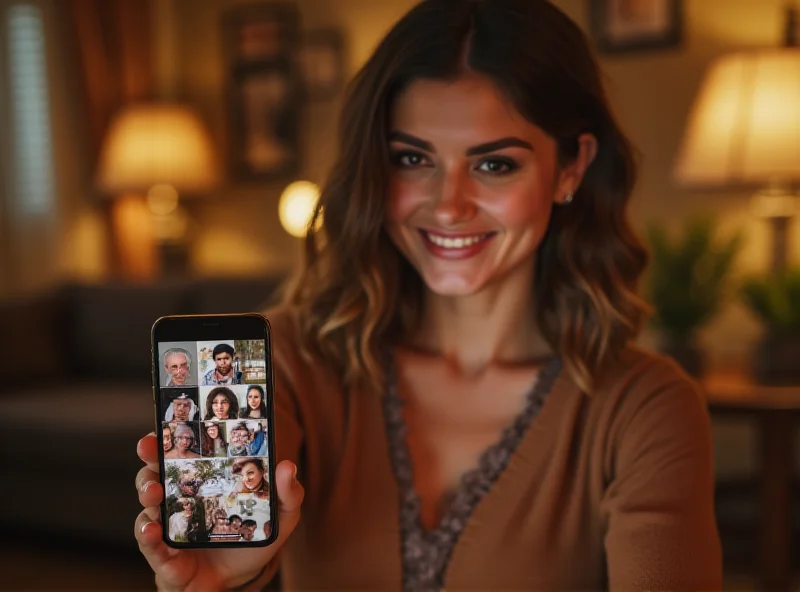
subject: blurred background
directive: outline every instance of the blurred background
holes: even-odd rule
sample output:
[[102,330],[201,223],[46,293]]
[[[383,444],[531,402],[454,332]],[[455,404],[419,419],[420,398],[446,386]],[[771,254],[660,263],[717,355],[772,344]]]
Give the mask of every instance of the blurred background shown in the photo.
[[[260,309],[299,262],[304,224],[334,157],[337,115],[345,82],[365,60],[379,39],[416,0],[0,0],[0,329],[6,373],[0,385],[5,422],[0,438],[7,510],[1,514],[4,589],[151,589],[152,576],[136,550],[131,528],[139,507],[132,479],[139,468],[134,442],[153,427],[148,344],[151,323],[162,314],[232,312]],[[800,253],[797,188],[800,181],[800,59],[797,2],[782,0],[553,0],[585,30],[596,48],[616,114],[642,155],[642,171],[632,204],[632,219],[654,255],[642,289],[657,310],[641,344],[674,355],[705,387],[713,420],[719,521],[729,589],[789,590],[797,581],[800,546],[797,425],[800,405]]]

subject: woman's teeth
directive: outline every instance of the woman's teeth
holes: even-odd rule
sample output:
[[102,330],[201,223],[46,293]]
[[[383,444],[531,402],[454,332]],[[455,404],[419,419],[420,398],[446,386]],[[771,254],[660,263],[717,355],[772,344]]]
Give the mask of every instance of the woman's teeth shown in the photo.
[[482,234],[470,236],[454,238],[450,238],[436,235],[426,232],[425,235],[430,241],[440,247],[448,249],[459,249],[469,247],[486,239],[490,234]]

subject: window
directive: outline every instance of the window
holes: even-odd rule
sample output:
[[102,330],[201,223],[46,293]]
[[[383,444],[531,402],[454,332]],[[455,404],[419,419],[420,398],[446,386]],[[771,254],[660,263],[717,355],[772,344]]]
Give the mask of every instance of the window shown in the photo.
[[8,114],[11,134],[10,159],[10,210],[13,215],[35,215],[49,213],[55,205],[55,195],[53,174],[52,141],[44,24],[41,8],[34,2],[12,2],[7,8],[5,21],[8,95]]

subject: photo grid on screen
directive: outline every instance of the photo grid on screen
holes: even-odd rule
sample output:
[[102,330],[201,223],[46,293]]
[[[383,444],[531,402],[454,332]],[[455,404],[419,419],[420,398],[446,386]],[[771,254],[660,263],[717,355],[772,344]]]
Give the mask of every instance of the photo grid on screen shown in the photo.
[[269,537],[271,528],[267,433],[267,400],[272,394],[268,391],[265,340],[227,340],[184,342],[162,342],[158,344],[160,400],[160,418],[165,462],[167,515],[165,527],[171,540],[180,543],[235,542],[260,541]]

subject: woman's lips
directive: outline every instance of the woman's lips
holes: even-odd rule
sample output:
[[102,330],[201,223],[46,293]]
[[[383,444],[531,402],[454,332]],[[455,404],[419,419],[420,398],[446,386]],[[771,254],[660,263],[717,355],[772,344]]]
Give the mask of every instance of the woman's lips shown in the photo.
[[420,229],[420,234],[424,244],[430,253],[437,257],[450,260],[457,260],[470,258],[480,253],[497,233],[491,232],[464,234],[442,234]]

